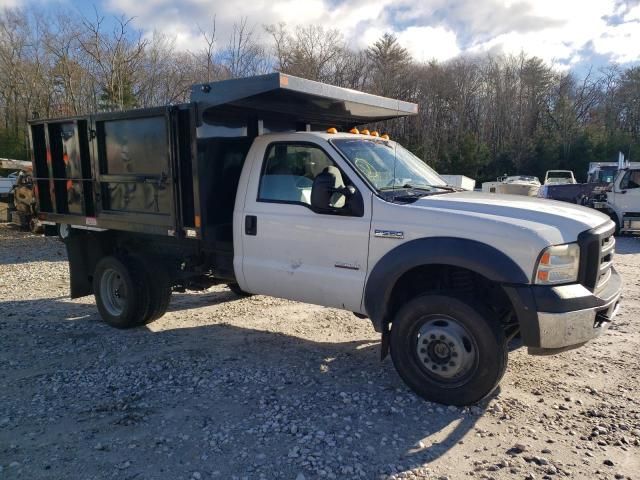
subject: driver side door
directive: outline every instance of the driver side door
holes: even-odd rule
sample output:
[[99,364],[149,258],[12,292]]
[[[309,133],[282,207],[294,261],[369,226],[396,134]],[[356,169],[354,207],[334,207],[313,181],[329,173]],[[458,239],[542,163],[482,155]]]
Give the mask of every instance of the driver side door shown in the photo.
[[[286,141],[266,144],[264,159],[253,164],[254,173],[259,166],[259,174],[253,174],[249,183],[245,203],[242,233],[243,250],[242,271],[249,292],[263,294],[359,312],[367,269],[368,244],[371,214],[371,192],[355,180],[353,172],[347,176],[348,167],[341,163],[342,159],[333,157],[321,146],[312,142]],[[311,189],[314,178],[329,166],[337,167],[345,184],[354,186],[359,194],[364,196],[364,214],[359,216],[350,212],[349,202],[333,213],[318,213],[311,208]]]

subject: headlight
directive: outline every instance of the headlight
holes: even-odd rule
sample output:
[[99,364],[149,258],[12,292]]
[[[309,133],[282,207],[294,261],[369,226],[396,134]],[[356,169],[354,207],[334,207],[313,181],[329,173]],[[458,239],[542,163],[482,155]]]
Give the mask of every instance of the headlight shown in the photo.
[[535,279],[535,283],[545,285],[554,284],[569,283],[577,281],[579,269],[580,247],[575,243],[553,246],[543,250],[537,265]]

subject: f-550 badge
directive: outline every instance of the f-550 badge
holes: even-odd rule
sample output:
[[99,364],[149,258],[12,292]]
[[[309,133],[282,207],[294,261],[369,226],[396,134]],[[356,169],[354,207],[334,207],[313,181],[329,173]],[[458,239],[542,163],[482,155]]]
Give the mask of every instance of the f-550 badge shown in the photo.
[[374,236],[378,238],[401,239],[405,238],[404,237],[404,232],[400,231],[386,230],[380,230],[376,229],[374,232]]

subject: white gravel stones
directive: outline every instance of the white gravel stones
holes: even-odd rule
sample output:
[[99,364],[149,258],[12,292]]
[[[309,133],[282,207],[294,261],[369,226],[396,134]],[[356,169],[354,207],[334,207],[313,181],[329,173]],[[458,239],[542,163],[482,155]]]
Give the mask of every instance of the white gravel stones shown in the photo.
[[260,296],[239,299],[222,286],[200,293],[174,294],[168,314],[148,327],[127,331],[113,330],[99,321],[92,298],[68,299],[68,273],[63,245],[54,238],[37,237],[0,226],[0,366],[0,468],[0,477],[39,479],[167,478],[203,480],[214,479],[338,479],[537,478],[597,478],[617,474],[631,478],[640,468],[626,459],[640,459],[640,405],[634,393],[640,390],[640,333],[640,241],[626,237],[618,242],[618,262],[629,287],[620,314],[608,335],[583,348],[554,357],[529,357],[521,350],[510,353],[510,365],[498,395],[470,408],[452,408],[421,401],[402,384],[389,360],[379,362],[379,337],[368,322],[356,319],[351,313]]

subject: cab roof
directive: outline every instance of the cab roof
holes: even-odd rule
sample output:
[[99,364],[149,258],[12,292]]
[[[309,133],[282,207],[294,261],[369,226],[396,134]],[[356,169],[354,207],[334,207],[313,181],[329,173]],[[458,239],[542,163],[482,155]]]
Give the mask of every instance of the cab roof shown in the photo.
[[416,104],[308,80],[279,73],[193,85],[190,100],[198,105],[198,115],[200,121],[207,112],[229,112],[245,116],[250,115],[257,118],[272,117],[285,118],[290,121],[317,126],[326,126],[349,127],[417,114],[418,108]]

